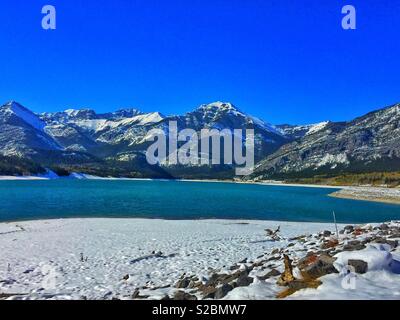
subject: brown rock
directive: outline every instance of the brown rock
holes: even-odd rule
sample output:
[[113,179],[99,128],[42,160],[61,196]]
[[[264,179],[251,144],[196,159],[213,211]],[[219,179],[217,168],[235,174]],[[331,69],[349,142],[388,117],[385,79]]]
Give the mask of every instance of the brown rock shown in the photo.
[[365,249],[367,247],[364,244],[357,240],[352,240],[354,241],[350,241],[343,247],[344,251],[356,251]]
[[200,285],[199,290],[202,292],[204,300],[205,299],[213,299],[215,295],[215,293],[217,289],[215,287],[211,286],[203,286],[205,285],[201,286]]
[[272,277],[275,277],[281,275],[281,274],[278,270],[274,269],[273,269],[267,273],[266,274],[262,276],[260,276],[256,277],[260,280],[266,280]]
[[232,285],[228,284],[223,284],[221,287],[217,288],[217,289],[214,295],[214,299],[221,299],[227,295],[230,291],[234,289],[234,287]]
[[189,285],[191,281],[190,278],[186,277],[185,278],[178,280],[178,281],[175,285],[176,288],[187,288]]
[[298,261],[297,266],[301,271],[310,265],[316,262],[318,258],[318,255],[313,252],[309,252],[306,257],[303,258]]
[[381,224],[379,228],[381,230],[389,230],[389,226],[388,225],[384,223],[385,224]]
[[398,246],[398,240],[390,240],[383,238],[377,238],[379,239],[375,239],[373,242],[381,244],[387,244],[391,246],[391,248],[397,248]]
[[368,263],[362,260],[350,260],[352,259],[348,260],[348,265],[353,267],[356,273],[363,274],[367,272],[368,268]]
[[339,243],[338,240],[334,239],[329,239],[331,240],[326,241],[321,245],[321,249],[327,249],[336,247]]
[[213,273],[215,274],[212,274],[210,278],[207,280],[206,285],[207,286],[214,286],[214,287],[218,285],[220,280],[220,276],[221,277],[219,274]]
[[327,237],[331,236],[332,232],[331,234],[331,231],[326,230],[324,231],[323,231],[322,235],[323,237]]
[[323,254],[315,258],[310,259],[298,267],[301,271],[301,272],[304,279],[316,279],[325,275],[333,273],[339,273],[336,269],[333,264],[336,259],[326,254]]
[[236,282],[236,286],[239,287],[249,286],[252,282],[253,284],[254,279],[248,276],[248,273],[244,271],[244,272],[241,273]]
[[274,255],[279,253],[281,251],[277,248],[273,250],[272,249],[271,255]]
[[146,295],[140,295],[140,293],[139,289],[136,288],[133,294],[132,295],[132,299],[146,299],[150,296]]
[[176,291],[174,295],[173,300],[197,300],[197,297],[188,293],[184,292],[186,291],[179,290],[181,291]]
[[354,227],[352,225],[348,225],[344,227],[344,231],[348,233],[352,233],[354,231]]

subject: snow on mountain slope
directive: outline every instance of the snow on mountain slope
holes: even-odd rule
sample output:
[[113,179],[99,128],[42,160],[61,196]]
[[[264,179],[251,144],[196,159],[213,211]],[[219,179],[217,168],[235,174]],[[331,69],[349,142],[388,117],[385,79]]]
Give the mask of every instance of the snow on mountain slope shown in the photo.
[[279,130],[273,126],[256,117],[250,115],[243,112],[231,103],[218,101],[208,104],[204,104],[193,111],[187,113],[183,116],[176,118],[185,124],[190,128],[196,129],[195,127],[203,126],[205,128],[226,129],[224,128],[233,129],[256,129],[265,134],[270,134],[278,136],[282,138],[283,136]]
[[104,129],[105,128],[109,127],[108,122],[108,120],[104,119],[92,119],[88,120],[84,120],[70,121],[66,123],[74,124],[77,126],[86,130],[92,131],[96,132]]
[[16,156],[23,157],[27,155],[32,155],[37,154],[41,150],[60,150],[60,146],[44,131],[45,123],[33,113],[19,104],[13,101],[12,101],[0,107],[0,154],[8,156]]
[[62,123],[77,121],[80,120],[94,120],[98,119],[103,120],[119,120],[136,116],[142,114],[139,110],[132,108],[126,108],[124,109],[120,109],[116,111],[102,114],[97,114],[94,110],[90,109],[68,109],[64,111],[51,113],[47,112],[43,113],[38,116],[47,123],[53,122]]
[[204,104],[202,105],[194,111],[203,114],[203,119],[206,120],[218,121],[224,116],[232,116],[245,119],[248,123],[268,131],[275,134],[282,135],[282,133],[274,126],[258,118],[245,113],[240,110],[232,104],[228,102],[223,102],[219,101],[208,104]]
[[164,118],[159,112],[147,113],[142,113],[136,109],[128,109],[130,108],[108,113],[98,114],[93,110],[89,109],[83,109],[79,110],[73,109],[68,109],[62,112],[48,113],[44,113],[39,116],[46,122],[45,131],[53,137],[54,139],[68,150],[72,150],[88,152],[92,150],[97,153],[100,147],[107,155],[111,156],[110,152],[106,151],[108,145],[113,147],[120,145],[133,145],[145,135],[144,131],[146,127],[158,122]]
[[253,176],[257,179],[263,179],[287,177],[290,175],[294,177],[319,174],[349,172],[394,171],[400,170],[400,103],[374,111],[348,122],[334,122],[322,123],[308,129],[303,136],[291,143],[285,145],[272,155],[267,157],[258,164]]
[[[84,109],[80,110],[70,109],[63,112],[41,114],[41,118],[47,123],[46,130],[64,146],[69,149],[78,150],[79,145],[73,140],[86,141],[83,147],[88,151],[91,147],[85,139],[90,139],[95,144],[102,144],[103,148],[107,145],[115,147],[120,145],[122,149],[134,147],[140,145],[139,149],[145,147],[147,132],[154,128],[168,131],[169,121],[177,121],[179,129],[191,128],[197,131],[204,128],[223,129],[255,129],[255,138],[259,148],[258,156],[260,157],[275,150],[287,140],[275,127],[257,118],[244,113],[232,104],[227,102],[215,102],[208,104],[204,104],[196,109],[181,116],[174,116],[166,117],[158,112],[146,113],[141,113],[135,109],[123,109],[112,113],[96,114],[92,109]],[[126,152],[125,151],[120,149],[119,152]]]
[[161,114],[158,112],[154,112],[152,113],[148,113],[135,116],[131,118],[127,118],[117,122],[117,126],[122,125],[130,125],[132,124],[139,125],[143,126],[148,125],[162,121],[165,117]]
[[29,110],[17,103],[13,101],[11,101],[4,106],[9,109],[9,111],[13,113],[35,129],[42,131],[46,125],[44,121],[43,121],[36,115]]
[[278,128],[273,125],[267,123],[258,118],[253,116],[249,116],[249,117],[253,122],[254,124],[259,126],[265,129],[266,130],[279,135],[282,135],[282,133]]
[[58,154],[54,155],[54,151],[61,151],[69,156],[92,157],[103,160],[136,159],[137,154],[143,154],[150,143],[146,140],[151,129],[160,129],[167,133],[170,121],[177,121],[178,130],[192,129],[198,132],[202,129],[227,129],[232,131],[236,129],[254,129],[255,147],[255,162],[261,161],[257,164],[254,178],[264,178],[273,175],[278,177],[282,174],[307,172],[313,174],[351,169],[366,170],[376,170],[382,168],[393,170],[400,170],[400,104],[395,105],[372,112],[348,122],[331,122],[327,121],[310,125],[280,125],[274,126],[240,110],[231,103],[218,101],[200,106],[192,111],[181,115],[165,117],[158,112],[142,113],[136,109],[122,109],[114,112],[99,114],[90,109],[68,109],[62,112],[35,114],[16,102],[10,102],[0,108],[0,153],[4,155],[14,155],[31,157],[32,154],[41,154],[41,159],[53,158],[65,159],[63,155]]
[[83,118],[90,119],[95,117],[96,115],[95,111],[90,109],[84,109],[78,110],[72,109],[68,109],[63,112],[70,118]]
[[207,104],[202,104],[197,110],[201,111],[205,113],[210,112],[210,113],[221,112],[225,112],[230,113],[234,115],[243,115],[243,113],[236,107],[232,104],[228,102],[227,102],[218,101]]
[[[189,128],[198,131],[204,128],[224,130],[228,129],[232,130],[237,129],[255,129],[256,158],[260,159],[276,150],[282,145],[288,142],[289,138],[282,134],[278,128],[256,117],[246,114],[229,102],[219,101],[202,105],[194,110],[183,115],[166,117],[157,112],[147,113],[142,113],[136,109],[122,109],[114,112],[98,114],[93,109],[68,109],[62,112],[44,113],[37,116],[21,106],[13,108],[17,114],[33,127],[42,131],[44,135],[54,140],[53,143],[59,145],[65,150],[87,152],[96,156],[109,157],[117,159],[123,154],[130,153],[132,149],[143,152],[148,144],[145,138],[148,136],[148,131],[154,128],[168,131],[170,121],[177,121],[179,130]],[[38,139],[36,140],[43,140],[43,136]]]
[[309,125],[309,128],[306,134],[307,135],[309,135],[317,132],[325,128],[330,122],[329,121],[326,121],[315,124]]
[[330,122],[329,121],[325,121],[319,123],[303,125],[290,125],[286,124],[282,125],[277,125],[276,128],[281,134],[292,139],[296,139],[301,138],[307,135],[313,134],[325,128]]
[[[87,109],[77,110],[69,109],[63,112],[51,114],[51,113],[42,114],[43,119],[47,120],[48,125],[54,126],[62,124],[74,125],[88,131],[96,132],[116,128],[121,126],[138,125],[136,126],[146,125],[158,122],[162,120],[164,116],[157,112],[150,113],[138,114],[124,110],[117,111],[116,113],[102,114],[96,114],[93,110]],[[121,114],[134,115],[130,117],[120,117]]]

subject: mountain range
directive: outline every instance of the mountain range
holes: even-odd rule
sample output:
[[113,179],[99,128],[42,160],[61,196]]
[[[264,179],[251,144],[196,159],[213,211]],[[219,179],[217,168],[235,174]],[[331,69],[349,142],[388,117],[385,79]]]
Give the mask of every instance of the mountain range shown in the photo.
[[308,125],[272,125],[260,119],[245,113],[230,103],[218,102],[202,105],[194,110],[183,115],[166,116],[158,112],[144,113],[134,108],[122,109],[114,112],[99,114],[90,109],[70,109],[60,112],[36,114],[17,102],[12,101],[0,107],[0,174],[35,174],[50,169],[61,175],[67,175],[72,172],[81,172],[103,176],[145,177],[156,178],[234,178],[234,166],[223,165],[215,166],[149,165],[145,158],[145,152],[150,143],[146,140],[149,130],[156,128],[168,131],[169,121],[177,121],[178,129],[189,128],[199,131],[204,128],[214,129],[255,129],[255,153],[256,167],[252,175],[245,179],[284,179],[290,177],[308,177],[320,174],[337,174],[345,172],[390,171],[400,170],[400,104],[387,107],[346,122],[335,122],[329,121]]

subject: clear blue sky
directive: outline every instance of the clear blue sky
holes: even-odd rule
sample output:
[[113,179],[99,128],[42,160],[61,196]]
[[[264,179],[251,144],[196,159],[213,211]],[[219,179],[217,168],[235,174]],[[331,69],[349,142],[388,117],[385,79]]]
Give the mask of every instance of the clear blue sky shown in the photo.
[[[114,110],[121,107],[136,107],[144,111],[159,111],[165,114],[177,114],[191,110],[200,104],[220,100],[233,102],[242,110],[272,123],[306,123],[327,120],[346,120],[380,107],[400,101],[400,0],[200,0],[63,0],[0,0],[0,101],[16,100],[37,112],[89,107],[99,112]],[[57,31],[44,31],[41,27],[41,7],[46,4],[56,5],[57,13]],[[344,31],[341,27],[341,7],[351,3],[357,8],[357,31]]]

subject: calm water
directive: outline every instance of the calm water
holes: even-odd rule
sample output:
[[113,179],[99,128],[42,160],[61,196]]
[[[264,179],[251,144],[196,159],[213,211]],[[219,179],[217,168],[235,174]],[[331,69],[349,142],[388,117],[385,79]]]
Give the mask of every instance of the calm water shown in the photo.
[[368,202],[331,198],[326,195],[336,190],[320,188],[288,187],[222,183],[208,183],[164,181],[82,180],[67,180],[35,181],[0,181],[0,221],[48,218],[81,217],[141,217],[175,219],[211,218],[244,219],[255,219],[297,221],[331,222],[333,209],[335,211],[339,222],[376,222],[400,218],[400,206]]

